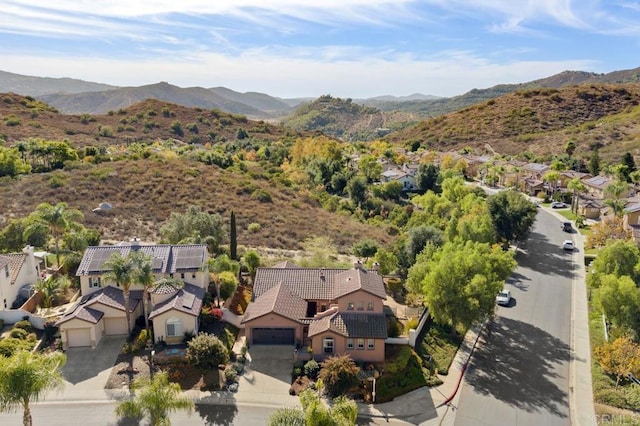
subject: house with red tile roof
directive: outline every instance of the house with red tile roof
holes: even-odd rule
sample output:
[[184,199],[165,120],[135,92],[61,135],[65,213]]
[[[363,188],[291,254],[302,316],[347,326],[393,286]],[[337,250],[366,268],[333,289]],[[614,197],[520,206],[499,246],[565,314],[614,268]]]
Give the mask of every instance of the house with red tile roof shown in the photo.
[[40,272],[39,263],[34,255],[33,247],[28,246],[23,249],[22,253],[12,253],[0,255],[0,310],[6,310],[20,308],[14,304],[22,299],[23,303],[29,295],[19,298],[20,290],[25,286],[31,286],[37,282],[40,276]]
[[269,268],[258,268],[255,278],[253,298],[242,320],[249,345],[272,344],[284,344],[299,347],[306,346],[311,348],[313,357],[318,360],[334,355],[347,354],[357,361],[377,362],[384,361],[385,341],[388,336],[386,319],[383,309],[386,294],[382,277],[374,270],[366,270],[359,261],[352,269],[304,268],[288,263]]
[[[209,281],[207,265],[208,255],[207,246],[202,244],[180,245],[142,245],[136,239],[130,242],[111,246],[98,246],[88,247],[78,268],[77,275],[80,279],[82,296],[78,303],[67,311],[56,323],[60,328],[63,347],[86,346],[95,347],[104,335],[127,335],[126,311],[129,311],[132,322],[143,314],[143,303],[149,303],[149,317],[152,322],[155,340],[170,344],[182,342],[185,332],[197,333],[203,298]],[[119,253],[124,257],[132,251],[140,251],[152,257],[153,272],[157,283],[146,296],[141,286],[131,285],[129,304],[125,307],[124,294],[115,282],[110,281],[105,277],[109,271],[106,264],[113,253]]]

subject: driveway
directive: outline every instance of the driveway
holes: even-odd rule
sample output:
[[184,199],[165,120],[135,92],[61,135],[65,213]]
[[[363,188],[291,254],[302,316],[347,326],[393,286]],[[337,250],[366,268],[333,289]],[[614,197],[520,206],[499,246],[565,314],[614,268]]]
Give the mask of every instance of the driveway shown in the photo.
[[66,381],[73,385],[82,383],[88,387],[98,389],[103,389],[122,347],[126,340],[126,336],[104,336],[95,349],[84,347],[70,348],[66,350],[67,361],[62,370],[63,375]]
[[289,395],[293,365],[294,346],[282,345],[254,345],[248,349],[244,372],[240,376],[238,392],[234,395],[237,402],[259,402],[290,406],[298,403],[298,398]]

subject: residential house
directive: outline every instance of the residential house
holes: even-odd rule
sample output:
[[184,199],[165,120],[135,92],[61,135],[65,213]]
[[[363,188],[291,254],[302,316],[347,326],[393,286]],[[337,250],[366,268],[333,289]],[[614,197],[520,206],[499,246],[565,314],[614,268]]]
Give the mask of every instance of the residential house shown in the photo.
[[[152,321],[155,341],[164,341],[169,344],[181,342],[185,332],[198,333],[198,319],[202,305],[203,296],[209,281],[207,266],[208,254],[206,245],[199,244],[185,245],[142,245],[135,239],[129,243],[110,246],[98,246],[88,247],[78,268],[77,275],[80,279],[82,296],[78,303],[65,313],[58,322],[64,347],[79,346],[90,346],[95,347],[104,335],[128,335],[125,311],[129,311],[132,322],[143,314],[143,303],[149,303],[149,317]],[[105,275],[109,272],[105,265],[113,253],[119,253],[124,257],[133,251],[140,251],[152,257],[153,270],[157,283],[145,298],[141,286],[131,285],[129,304],[125,306],[123,292],[116,283],[107,279]],[[182,286],[171,285],[161,278],[173,278],[182,282]]]
[[564,171],[560,172],[560,188],[566,189],[568,185],[573,179],[578,179],[582,180],[591,178],[592,174],[580,172],[572,170],[568,171]]
[[40,277],[40,271],[39,264],[34,255],[33,247],[26,246],[22,253],[0,254],[0,310],[17,309],[31,294],[27,294],[20,297],[22,287],[31,287],[37,282]]
[[522,166],[523,173],[537,180],[543,180],[544,175],[551,170],[550,166],[545,164],[537,163],[527,163]]
[[588,199],[580,198],[578,202],[578,214],[588,219],[599,219],[602,206],[598,202],[592,199]]
[[635,243],[640,245],[640,199],[635,199],[626,205],[623,211],[623,223],[625,228],[630,230]]
[[249,344],[282,344],[310,347],[314,358],[321,359],[334,355],[346,354],[358,361],[379,362],[384,360],[387,325],[383,305],[386,295],[382,277],[374,270],[366,270],[358,261],[352,269],[301,268],[290,263],[277,265],[271,268],[258,268],[255,278],[253,300],[249,305],[242,321]]
[[[584,184],[587,188],[588,192],[594,196],[601,199],[606,198],[606,189],[615,182],[615,180],[604,176],[598,176],[587,178],[582,180]],[[631,191],[631,187],[620,194],[620,198],[624,198],[628,197]]]
[[381,182],[385,183],[393,181],[397,181],[401,183],[403,191],[412,191],[417,189],[416,184],[415,178],[415,174],[413,174],[407,169],[402,169],[395,167],[388,169],[381,173]]

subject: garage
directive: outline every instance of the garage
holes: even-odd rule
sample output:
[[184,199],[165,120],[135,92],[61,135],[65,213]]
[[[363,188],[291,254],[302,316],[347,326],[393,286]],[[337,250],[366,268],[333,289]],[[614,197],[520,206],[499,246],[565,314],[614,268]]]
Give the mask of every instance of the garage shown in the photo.
[[83,329],[67,329],[67,341],[69,347],[76,347],[91,346],[91,328],[85,328]]
[[103,318],[105,329],[105,335],[128,335],[126,318],[122,317],[123,318],[115,317],[108,318]]
[[252,328],[252,343],[255,344],[284,345],[294,345],[295,341],[295,328]]

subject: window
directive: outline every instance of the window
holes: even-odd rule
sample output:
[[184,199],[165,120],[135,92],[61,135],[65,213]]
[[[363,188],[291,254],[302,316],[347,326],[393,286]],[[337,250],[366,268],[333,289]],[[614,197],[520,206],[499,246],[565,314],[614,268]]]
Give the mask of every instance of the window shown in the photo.
[[333,354],[334,350],[334,339],[332,338],[324,338],[323,341],[323,352],[327,354]]
[[364,349],[364,339],[360,338],[357,341],[357,349],[360,350]]
[[183,336],[184,333],[182,320],[178,318],[170,318],[166,323],[166,333],[167,337],[174,337]]
[[354,348],[354,339],[350,338],[348,338],[347,341],[347,349],[353,350]]
[[370,350],[376,349],[375,348],[375,340],[373,339],[368,339],[367,345],[367,349]]
[[101,278],[99,277],[89,277],[89,287],[92,288],[96,288],[101,286]]
[[192,279],[195,279],[196,277],[196,273],[193,273],[192,275]]
[[368,301],[370,302],[367,302],[367,310],[369,311],[373,311],[374,309],[374,305],[372,301]]
[[183,273],[181,273],[181,279],[184,280],[185,278],[185,274]]
[[363,301],[359,301],[358,303],[358,307],[357,308],[359,311],[364,310],[364,303]]
[[10,275],[9,270],[9,266],[7,265],[5,265],[5,274],[8,279]]
[[353,310],[354,308],[354,303],[352,302],[348,302],[347,306],[347,310]]

